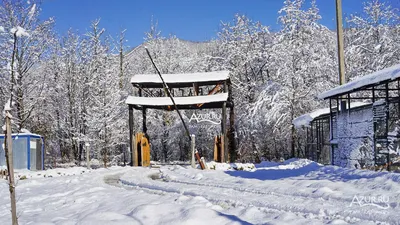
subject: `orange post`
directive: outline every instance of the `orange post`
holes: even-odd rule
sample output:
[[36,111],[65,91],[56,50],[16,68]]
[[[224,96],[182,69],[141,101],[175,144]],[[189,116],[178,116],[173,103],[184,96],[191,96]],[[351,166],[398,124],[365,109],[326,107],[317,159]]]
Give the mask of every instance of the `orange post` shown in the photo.
[[139,132],[135,135],[134,152],[133,157],[134,155],[134,166],[144,166],[142,167],[150,166],[150,154],[151,150],[149,141],[147,137],[146,137],[144,133]]
[[201,158],[197,150],[196,150],[195,154],[197,161],[198,161],[201,168],[203,171],[205,168],[205,166],[201,159]]
[[149,142],[147,138],[143,136],[141,139],[141,152],[142,158],[141,156],[142,162],[142,167],[146,167],[150,166],[150,146]]

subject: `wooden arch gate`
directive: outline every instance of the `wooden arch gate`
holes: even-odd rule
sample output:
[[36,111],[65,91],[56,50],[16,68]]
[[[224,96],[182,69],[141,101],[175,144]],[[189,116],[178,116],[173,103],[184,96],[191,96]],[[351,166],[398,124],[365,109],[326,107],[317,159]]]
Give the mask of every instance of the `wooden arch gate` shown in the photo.
[[[148,74],[134,75],[131,79],[131,83],[134,88],[134,92],[139,96],[128,96],[126,103],[129,107],[129,116],[130,148],[132,156],[132,166],[142,166],[143,157],[139,151],[138,141],[142,140],[146,142],[147,133],[146,118],[146,109],[152,109],[165,110],[169,111],[174,110],[174,104],[182,110],[205,109],[222,109],[221,134],[218,140],[221,145],[221,149],[216,153],[214,149],[214,160],[221,162],[233,162],[236,156],[235,151],[234,132],[234,107],[232,97],[232,88],[229,76],[229,71],[217,71],[213,72],[196,73],[178,74],[165,74],[161,76],[168,87],[174,102],[166,94],[163,90],[164,86],[163,82],[158,74]],[[142,134],[135,134],[133,127],[134,116],[133,109],[142,111],[143,122],[142,127]],[[227,128],[227,108],[229,108],[229,131]],[[205,94],[203,90],[209,86],[209,91]],[[185,89],[188,94],[184,97]]]

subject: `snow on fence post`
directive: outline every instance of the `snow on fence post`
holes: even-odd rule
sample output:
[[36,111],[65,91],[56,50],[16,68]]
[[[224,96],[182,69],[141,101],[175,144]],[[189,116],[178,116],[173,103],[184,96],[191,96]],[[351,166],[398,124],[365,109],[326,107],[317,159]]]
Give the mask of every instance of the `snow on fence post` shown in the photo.
[[191,159],[191,164],[192,168],[195,168],[195,136],[193,133],[191,136],[191,146],[192,150],[191,155],[192,156]]

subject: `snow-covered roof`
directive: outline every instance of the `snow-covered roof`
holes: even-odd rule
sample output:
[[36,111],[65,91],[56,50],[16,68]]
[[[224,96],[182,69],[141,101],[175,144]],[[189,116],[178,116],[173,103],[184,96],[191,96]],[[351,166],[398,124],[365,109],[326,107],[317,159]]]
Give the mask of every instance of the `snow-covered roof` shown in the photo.
[[[177,97],[174,97],[174,102],[175,100],[176,105],[193,105],[209,103],[226,102],[228,98],[228,93],[222,93],[220,94],[201,96]],[[170,98],[168,97],[145,97],[129,96],[126,100],[126,104],[130,105],[151,106],[172,106],[173,104]]]
[[[320,117],[321,116],[330,114],[330,108],[321,108],[323,109],[318,109],[310,113],[304,114],[296,118],[292,121],[293,125],[297,128],[299,128],[303,126],[310,126],[311,122],[316,118]],[[350,105],[351,109],[363,106],[369,105],[372,103],[362,102],[351,102]]]
[[[216,71],[212,72],[193,73],[179,74],[162,74],[163,79],[167,84],[172,83],[193,83],[212,82],[223,81],[229,79],[229,71]],[[163,84],[158,74],[136,74],[131,79],[131,84]]]
[[325,108],[321,109],[318,109],[310,113],[305,114],[300,116],[296,118],[292,121],[293,125],[297,128],[299,128],[303,126],[310,126],[311,123],[314,119],[323,115],[328,115],[330,112],[330,108]]
[[[12,133],[12,137],[16,137],[17,136],[22,137],[26,137],[28,136],[38,138],[42,137],[41,135],[33,133]],[[5,135],[4,134],[0,134],[0,138],[4,138]]]
[[399,78],[400,78],[400,64],[378,71],[373,73],[356,79],[343,85],[337,87],[328,91],[322,93],[317,97],[320,99],[325,99],[347,93],[353,90],[354,90],[373,84],[377,84],[384,81],[393,80]]

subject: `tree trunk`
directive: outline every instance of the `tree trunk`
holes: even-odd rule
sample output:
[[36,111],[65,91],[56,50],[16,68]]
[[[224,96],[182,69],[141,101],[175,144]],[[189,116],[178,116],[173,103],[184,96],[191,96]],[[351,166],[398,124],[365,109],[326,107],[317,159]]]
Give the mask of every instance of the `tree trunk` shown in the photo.
[[27,116],[25,115],[24,102],[23,82],[23,75],[22,77],[23,72],[18,68],[18,74],[16,74],[17,78],[15,82],[16,86],[16,97],[15,99],[17,111],[17,120],[16,122],[18,126],[18,131],[20,131],[24,126],[24,124],[23,124]]
[[103,158],[104,168],[107,168],[108,158],[108,151],[106,147],[105,148],[104,147],[102,151],[103,155]]
[[78,164],[80,167],[82,160],[83,147],[83,143],[81,140],[79,143],[78,158]]
[[11,117],[11,116],[8,111],[6,111],[6,132],[5,149],[7,165],[7,167],[9,175],[9,187],[11,204],[12,224],[13,225],[18,225],[18,220],[16,212],[16,201],[14,173],[13,162],[12,141]]

